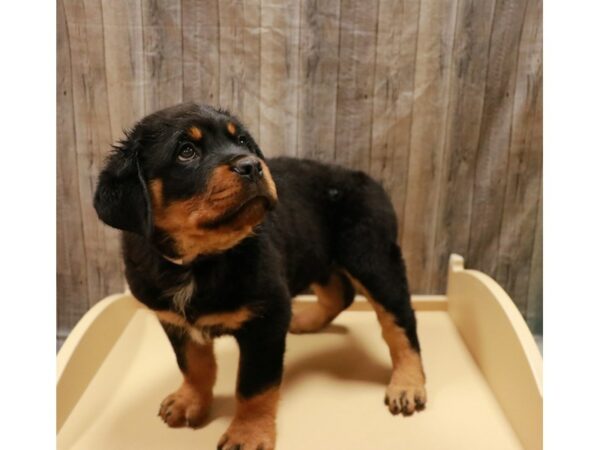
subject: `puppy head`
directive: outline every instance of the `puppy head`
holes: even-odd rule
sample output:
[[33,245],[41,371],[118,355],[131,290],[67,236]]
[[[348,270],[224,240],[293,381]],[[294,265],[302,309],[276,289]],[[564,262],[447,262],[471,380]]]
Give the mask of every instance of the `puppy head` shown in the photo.
[[142,119],[115,148],[99,178],[94,204],[100,219],[112,227],[146,236],[167,256],[191,262],[197,255],[218,253],[234,246],[250,234],[254,228],[275,205],[277,198],[276,188],[261,151],[251,136],[237,119],[225,112],[206,106],[187,103],[159,111]]

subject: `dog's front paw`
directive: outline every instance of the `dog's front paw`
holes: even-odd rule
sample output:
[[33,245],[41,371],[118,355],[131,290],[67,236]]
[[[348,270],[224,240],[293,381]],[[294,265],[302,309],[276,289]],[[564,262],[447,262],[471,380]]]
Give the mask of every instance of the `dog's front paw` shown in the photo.
[[424,410],[427,399],[426,392],[424,385],[406,385],[390,384],[386,390],[385,403],[390,411],[394,415],[401,413],[406,416],[411,415],[416,411]]
[[229,428],[221,438],[218,444],[217,450],[273,450],[275,447],[275,423],[266,423],[262,420],[252,421],[233,420]]
[[198,427],[206,417],[208,413],[212,399],[212,393],[200,394],[193,387],[183,384],[177,391],[167,396],[160,405],[159,415],[168,426],[173,427],[180,427],[187,426],[193,428]]

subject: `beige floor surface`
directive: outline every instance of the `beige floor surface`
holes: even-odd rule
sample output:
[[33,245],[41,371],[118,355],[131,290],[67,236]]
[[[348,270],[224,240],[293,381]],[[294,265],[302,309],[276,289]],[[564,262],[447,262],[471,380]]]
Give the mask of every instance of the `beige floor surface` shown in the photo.
[[[464,345],[447,313],[440,311],[421,311],[417,313],[428,388],[429,402],[426,410],[411,417],[391,416],[382,403],[390,366],[387,350],[381,338],[374,314],[368,311],[345,311],[329,328],[316,335],[289,336],[284,385],[278,421],[278,450],[312,449],[355,450],[374,449],[392,450],[405,449],[467,449],[506,450],[522,448],[486,382]],[[161,399],[178,386],[180,377],[171,348],[155,317],[148,310],[138,310],[58,435],[58,449],[106,450],[111,449],[213,449],[231,419],[235,406],[233,394],[237,369],[237,347],[231,338],[218,339],[216,347],[219,370],[212,413],[206,427],[197,430],[169,428],[156,416]]]

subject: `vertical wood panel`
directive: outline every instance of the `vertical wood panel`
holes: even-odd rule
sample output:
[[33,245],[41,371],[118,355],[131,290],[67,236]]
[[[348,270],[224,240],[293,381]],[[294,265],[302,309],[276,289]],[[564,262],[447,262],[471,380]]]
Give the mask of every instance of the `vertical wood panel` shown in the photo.
[[340,16],[340,56],[338,74],[335,138],[335,161],[347,167],[368,171],[372,128],[371,124],[372,116],[377,24],[377,14],[379,2],[361,2],[342,0]]
[[407,186],[411,120],[415,69],[417,34],[419,18],[419,2],[406,2],[399,0],[382,1],[379,6],[375,71],[375,86],[374,90],[371,153],[369,161],[369,173],[382,184],[390,196],[395,207],[399,230],[404,230],[404,211]]
[[542,203],[540,197],[540,206],[538,209],[536,226],[533,253],[530,264],[530,270],[528,296],[526,318],[529,325],[534,333],[542,333],[543,329],[543,242],[543,212]]
[[105,65],[111,134],[113,142],[122,137],[124,128],[130,127],[144,115],[144,67],[141,0],[129,0],[117,3],[103,0],[102,5],[104,40]]
[[308,0],[126,0],[116,3],[105,0],[58,0],[57,145],[59,330],[68,330],[92,303],[124,287],[117,232],[99,223],[91,203],[98,172],[114,140],[143,115],[186,99],[226,107],[244,121],[267,155],[299,155],[364,170],[382,183],[397,210],[400,237],[414,293],[443,293],[448,253],[464,253],[468,265],[498,278],[533,326],[541,327],[542,275],[541,163],[542,147],[542,0],[379,0],[375,2]]
[[542,56],[541,52],[542,40],[542,0],[528,0],[519,51],[514,100],[511,116],[512,121],[508,168],[506,179],[506,190],[502,212],[502,224],[499,237],[498,266],[496,278],[512,297],[523,314],[526,312],[530,272],[530,265],[519,263],[531,260],[533,251],[538,205],[540,197],[542,162]]
[[63,1],[58,1],[57,6],[57,28],[58,32],[57,49],[57,212],[57,299],[58,306],[57,319],[58,336],[65,336],[88,308],[87,269],[81,218],[81,203],[79,191],[79,180],[75,173],[77,165],[75,136],[71,69],[70,46]]
[[150,112],[180,103],[183,97],[181,12],[181,5],[180,1],[143,0],[142,10],[143,14],[143,30],[145,69],[145,110]]
[[230,0],[219,2],[220,29],[219,34],[220,76],[220,105],[228,109],[239,117],[257,140],[261,146],[260,132],[260,94],[261,88],[260,81],[261,77],[260,54],[261,44],[260,21],[260,0]]
[[471,267],[481,270],[494,277],[497,272],[499,238],[504,201],[511,130],[517,59],[525,8],[525,0],[496,0],[490,47],[483,113],[474,178],[474,191],[469,248],[467,257]]
[[282,155],[297,156],[297,116],[299,83],[298,79],[299,71],[299,47],[300,1],[288,0],[262,0],[261,4],[260,81],[261,106],[260,111],[260,145],[268,156]]
[[300,73],[299,82],[301,86],[298,115],[298,148],[299,156],[330,162],[334,161],[335,129],[337,78],[339,53],[340,1],[304,0],[302,5],[300,45]]
[[462,0],[458,4],[455,40],[452,53],[452,65],[450,73],[450,89],[442,167],[441,181],[437,203],[437,211],[434,240],[434,257],[428,272],[432,292],[445,292],[448,259],[451,253],[467,254],[471,221],[471,204],[473,196],[473,180],[483,105],[493,13],[494,1]]
[[430,290],[428,270],[434,258],[433,236],[435,231],[437,194],[441,180],[441,170],[449,86],[451,57],[454,39],[457,1],[431,2],[423,1],[420,10],[414,92],[414,101],[410,134],[410,147],[408,181],[402,238],[409,279],[413,291],[426,292]]
[[75,128],[77,169],[74,175],[78,176],[81,213],[80,218],[83,228],[88,295],[86,301],[89,306],[99,300],[109,292],[117,292],[123,290],[122,264],[119,255],[119,240],[118,233],[103,224],[98,220],[92,204],[92,200],[97,176],[112,141],[110,124],[104,56],[102,12],[100,2],[96,0],[88,0],[83,2],[65,1],[65,11],[67,19],[70,42]]
[[219,10],[219,0],[208,0],[201,2],[194,0],[182,0],[182,66],[183,100],[217,105],[219,101],[219,37],[220,33]]

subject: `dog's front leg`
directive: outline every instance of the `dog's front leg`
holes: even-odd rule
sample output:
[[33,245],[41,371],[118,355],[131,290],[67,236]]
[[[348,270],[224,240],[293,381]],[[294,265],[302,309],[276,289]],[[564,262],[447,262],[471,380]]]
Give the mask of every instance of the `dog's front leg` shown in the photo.
[[246,450],[271,450],[275,448],[276,428],[275,420],[283,367],[283,359],[285,348],[285,340],[288,321],[273,328],[273,322],[264,317],[254,321],[236,335],[240,350],[240,359],[236,392],[237,402],[234,419],[218,444],[218,450],[230,450],[242,448]]
[[212,342],[195,342],[184,328],[166,323],[161,322],[175,352],[178,365],[184,377],[183,381],[179,389],[166,397],[160,405],[159,416],[171,427],[177,427],[188,426],[194,428],[199,426],[207,416],[213,397],[212,390],[216,380],[216,361],[214,355]]

